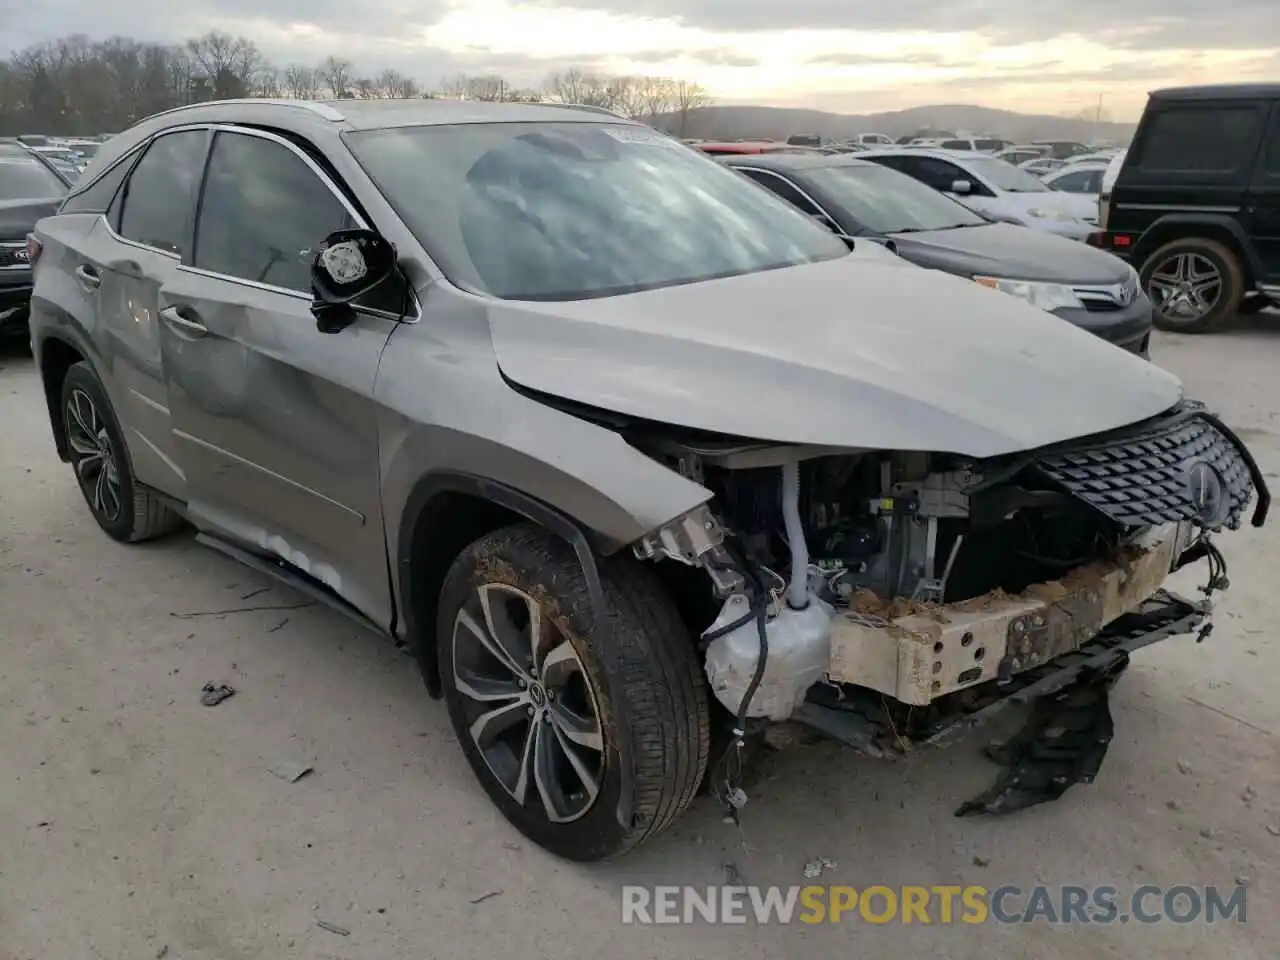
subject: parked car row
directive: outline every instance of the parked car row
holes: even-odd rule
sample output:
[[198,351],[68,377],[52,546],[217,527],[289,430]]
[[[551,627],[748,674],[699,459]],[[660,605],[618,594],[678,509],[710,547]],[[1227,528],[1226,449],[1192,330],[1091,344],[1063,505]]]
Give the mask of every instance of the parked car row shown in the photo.
[[[227,101],[186,106],[148,119],[104,145],[55,214],[39,220],[25,248],[35,276],[29,329],[58,455],[69,464],[94,522],[118,542],[149,540],[188,522],[204,544],[302,591],[413,652],[430,695],[443,698],[459,743],[481,787],[515,828],[557,855],[587,861],[621,853],[665,830],[703,787],[734,812],[746,799],[741,761],[774,723],[797,722],[878,757],[1032,699],[1037,706],[1002,779],[958,812],[998,814],[1047,800],[1094,778],[1113,731],[1106,697],[1136,648],[1208,628],[1209,607],[1162,590],[1168,571],[1210,557],[1210,591],[1227,585],[1216,533],[1267,519],[1265,478],[1238,436],[1184,394],[1175,377],[1137,355],[1146,345],[1105,328],[1141,299],[1128,267],[1098,249],[992,219],[1057,221],[1046,204],[1063,195],[992,157],[914,150],[843,156],[756,151],[717,161],[649,127],[597,111],[547,104],[370,100],[335,103]],[[932,161],[955,201],[894,170],[892,161]],[[783,182],[816,206],[798,211]]]
[[27,237],[41,218],[55,212],[69,188],[69,180],[43,155],[18,142],[0,142],[0,340],[7,341],[27,338],[28,305],[32,289],[32,274],[27,252]]
[[891,167],[860,158],[776,154],[727,157],[724,162],[844,237],[886,240],[901,257],[920,266],[941,270],[1007,292],[1137,354],[1148,355],[1152,307],[1140,290],[1135,271],[1116,257],[1063,237],[990,219]]

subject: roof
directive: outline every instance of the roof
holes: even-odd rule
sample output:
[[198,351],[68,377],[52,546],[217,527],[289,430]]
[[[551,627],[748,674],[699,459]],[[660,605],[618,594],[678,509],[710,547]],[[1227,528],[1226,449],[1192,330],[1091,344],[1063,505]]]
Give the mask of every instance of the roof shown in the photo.
[[837,155],[771,153],[752,155],[736,154],[723,157],[722,162],[729,166],[752,166],[768,169],[801,171],[810,169],[830,167],[878,167],[878,165],[858,158],[863,154],[845,154]]
[[251,98],[200,103],[178,107],[151,117],[148,121],[164,116],[170,122],[232,122],[242,113],[250,123],[266,115],[288,112],[296,118],[308,117],[313,122],[340,124],[343,129],[357,130],[409,126],[455,124],[481,122],[600,122],[603,117],[619,122],[631,122],[602,108],[573,104],[524,103],[415,98],[411,99],[314,101],[279,99]]
[[734,155],[792,154],[797,155],[824,155],[816,148],[770,141],[747,141],[709,142],[690,144],[696,149],[709,154]]
[[1227,83],[1167,88],[1152,91],[1149,96],[1153,99],[1192,100],[1250,99],[1269,99],[1280,98],[1280,83],[1231,84]]
[[983,158],[992,159],[994,155],[975,151],[948,150],[939,148],[919,147],[906,147],[890,150],[872,150],[856,154],[861,158],[900,156],[926,157],[951,161],[977,159]]

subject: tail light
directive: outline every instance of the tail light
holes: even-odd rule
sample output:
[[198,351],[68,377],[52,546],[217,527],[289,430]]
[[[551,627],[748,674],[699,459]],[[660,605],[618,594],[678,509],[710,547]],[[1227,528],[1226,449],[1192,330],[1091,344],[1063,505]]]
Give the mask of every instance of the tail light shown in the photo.
[[26,238],[26,253],[29,264],[34,267],[38,260],[43,248],[41,241],[33,234],[28,234]]

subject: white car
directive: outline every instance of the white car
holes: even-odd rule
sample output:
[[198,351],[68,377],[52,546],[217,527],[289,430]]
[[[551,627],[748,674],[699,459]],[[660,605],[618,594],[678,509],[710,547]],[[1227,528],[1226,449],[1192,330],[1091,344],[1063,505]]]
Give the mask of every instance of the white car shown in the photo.
[[1021,224],[1077,240],[1085,240],[1096,231],[1098,205],[1085,198],[1051,189],[1033,175],[994,157],[983,154],[950,152],[937,149],[908,149],[893,151],[869,151],[859,154],[859,158],[875,162],[898,170],[948,195],[992,220]]
[[887,149],[896,147],[896,141],[887,135],[879,133],[860,133],[851,142],[867,148],[876,149]]
[[1016,165],[1035,176],[1042,178],[1046,175],[1060,169],[1066,165],[1066,161],[1050,157],[1043,157],[1035,159],[1024,161]]
[[1108,164],[1096,162],[1069,163],[1062,168],[1042,177],[1042,182],[1052,189],[1085,198],[1091,203],[1096,211],[1103,180]]
[[1007,141],[994,138],[962,138],[945,139],[937,142],[936,146],[941,149],[951,151],[972,152],[984,154],[995,154],[1009,146]]

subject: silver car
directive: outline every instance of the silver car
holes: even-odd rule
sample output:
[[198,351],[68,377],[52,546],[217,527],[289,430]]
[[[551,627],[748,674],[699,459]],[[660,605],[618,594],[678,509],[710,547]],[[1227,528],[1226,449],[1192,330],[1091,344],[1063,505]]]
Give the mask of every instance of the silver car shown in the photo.
[[998,813],[1049,798],[1094,775],[1111,732],[1105,693],[1137,646],[1206,627],[1209,607],[1163,591],[1169,569],[1203,558],[1212,591],[1226,585],[1214,531],[1264,519],[1269,498],[1249,451],[1167,373],[1007,294],[904,262],[874,243],[838,237],[733,172],[653,129],[599,112],[546,105],[414,100],[328,104],[236,100],[182,108],[149,119],[106,143],[60,211],[36,226],[31,331],[58,452],[72,467],[95,521],[117,541],[140,541],[190,523],[203,543],[293,585],[414,651],[430,693],[441,696],[481,786],[518,830],[559,855],[584,860],[616,854],[663,830],[704,787],[732,812],[744,804],[743,764],[771,725],[800,722],[873,755],[892,753],[1021,699],[1041,703],[1022,739],[1006,749],[1007,774],[964,811]]

